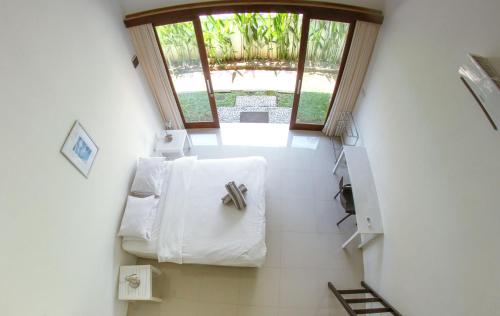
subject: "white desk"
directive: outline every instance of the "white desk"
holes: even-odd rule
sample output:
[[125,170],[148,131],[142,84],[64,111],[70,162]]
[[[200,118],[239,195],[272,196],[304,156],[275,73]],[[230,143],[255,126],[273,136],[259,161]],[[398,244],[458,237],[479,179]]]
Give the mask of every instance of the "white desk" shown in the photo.
[[[167,157],[175,157],[175,158],[184,156],[184,148],[187,139],[188,148],[191,148],[192,146],[191,140],[185,128],[180,130],[174,130],[162,131],[156,135],[155,148],[155,153]],[[167,132],[172,135],[172,140],[166,143],[165,136]]]
[[362,243],[357,248],[361,248],[373,239],[383,233],[382,219],[380,213],[377,193],[366,150],[362,147],[345,146],[332,172],[335,173],[341,160],[345,159],[352,187],[356,214],[357,230],[342,246],[343,249],[359,235],[363,235]]

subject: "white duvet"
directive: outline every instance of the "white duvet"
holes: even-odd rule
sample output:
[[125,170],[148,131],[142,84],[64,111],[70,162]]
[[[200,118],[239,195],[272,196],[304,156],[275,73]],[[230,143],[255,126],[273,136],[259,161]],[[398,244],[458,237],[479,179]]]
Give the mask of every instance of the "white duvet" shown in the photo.
[[[171,171],[167,180],[168,186],[160,204],[159,233],[157,243],[157,253],[159,262],[192,263],[237,266],[262,266],[266,256],[265,234],[265,195],[266,161],[261,157],[199,160],[195,157],[185,157],[174,161]],[[225,184],[230,181],[235,181],[238,185],[244,183],[249,190],[246,194],[247,208],[241,211],[232,205],[222,205],[221,197],[226,194]]]

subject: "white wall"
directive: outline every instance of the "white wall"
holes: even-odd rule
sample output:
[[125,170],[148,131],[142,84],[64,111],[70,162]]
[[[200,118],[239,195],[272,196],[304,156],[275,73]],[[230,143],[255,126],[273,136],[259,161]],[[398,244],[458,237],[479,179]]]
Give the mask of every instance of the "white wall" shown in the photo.
[[457,71],[469,51],[498,60],[500,56],[500,0],[471,1],[465,0],[388,0],[385,13],[386,17],[365,83],[366,95],[359,100],[355,116],[368,151],[378,191],[386,235],[365,250],[365,278],[405,315],[497,315],[500,308],[500,242],[500,133],[493,130],[472,97],[459,79]]
[[[121,2],[124,14],[128,14],[135,13],[143,11],[181,4],[205,2],[213,1],[215,0],[143,0],[139,1],[135,0],[118,0]],[[383,8],[384,0],[321,0],[324,2],[328,2],[358,6],[379,10]]]
[[[126,305],[116,300],[117,277],[118,267],[121,262],[134,262],[133,257],[123,254],[116,235],[136,157],[150,152],[154,132],[160,128],[159,116],[137,71],[129,61],[133,54],[128,36],[122,22],[121,9],[118,4],[108,0],[50,1],[2,1],[0,3],[0,133],[1,153],[0,176],[0,314],[5,316],[26,315],[126,315]],[[89,179],[85,178],[58,152],[75,119],[79,120],[94,139],[100,149]]]

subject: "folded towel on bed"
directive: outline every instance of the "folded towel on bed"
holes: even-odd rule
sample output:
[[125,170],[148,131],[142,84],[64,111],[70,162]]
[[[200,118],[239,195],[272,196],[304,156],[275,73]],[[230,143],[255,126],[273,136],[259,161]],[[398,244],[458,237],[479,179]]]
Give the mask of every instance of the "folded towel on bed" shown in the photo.
[[227,191],[236,207],[240,210],[244,209],[246,206],[246,201],[244,196],[233,180],[225,185]]
[[[222,198],[223,204],[227,205],[231,203],[232,201],[231,195],[227,194]],[[247,187],[243,184],[241,184],[238,186],[239,190],[243,193],[246,193],[248,191]]]

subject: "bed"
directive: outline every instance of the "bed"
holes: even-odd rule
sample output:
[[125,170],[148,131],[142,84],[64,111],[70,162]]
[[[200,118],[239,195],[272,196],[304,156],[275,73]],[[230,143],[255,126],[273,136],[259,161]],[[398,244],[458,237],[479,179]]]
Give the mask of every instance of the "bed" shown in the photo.
[[[150,241],[124,237],[122,246],[126,251],[140,257],[156,259],[160,262],[203,264],[231,266],[260,267],[263,263],[266,255],[265,234],[265,186],[267,163],[263,157],[246,157],[240,158],[199,160],[195,157],[186,157],[175,160],[170,164],[165,186],[159,200],[158,209]],[[232,205],[224,205],[220,198],[226,194],[225,184],[230,181],[245,184],[248,189],[246,194],[247,208],[241,211]]]

